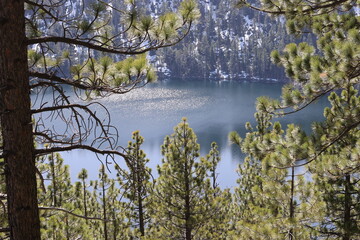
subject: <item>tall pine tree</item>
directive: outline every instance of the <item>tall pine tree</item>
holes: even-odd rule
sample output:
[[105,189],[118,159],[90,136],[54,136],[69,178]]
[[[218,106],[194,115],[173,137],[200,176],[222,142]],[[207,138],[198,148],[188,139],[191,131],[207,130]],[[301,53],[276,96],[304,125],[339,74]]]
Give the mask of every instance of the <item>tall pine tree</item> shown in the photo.
[[[184,239],[188,240],[197,239],[201,239],[208,235],[208,231],[211,230],[209,237],[217,232],[211,222],[220,211],[221,207],[227,207],[223,205],[223,196],[218,194],[219,188],[211,186],[210,175],[211,171],[217,163],[215,159],[215,164],[205,158],[200,158],[200,148],[195,134],[188,124],[185,118],[174,128],[174,132],[171,136],[167,136],[162,147],[162,153],[164,157],[162,165],[158,167],[159,177],[156,181],[156,184],[152,200],[154,215],[152,219],[153,229],[152,233],[159,239]],[[215,153],[215,146],[213,150],[213,156]]]

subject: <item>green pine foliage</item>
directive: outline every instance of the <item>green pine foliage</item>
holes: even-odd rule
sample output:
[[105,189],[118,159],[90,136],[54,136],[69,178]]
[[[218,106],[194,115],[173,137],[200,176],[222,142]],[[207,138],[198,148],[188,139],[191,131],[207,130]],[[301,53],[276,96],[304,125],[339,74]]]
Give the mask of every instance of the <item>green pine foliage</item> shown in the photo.
[[69,169],[69,165],[64,165],[64,161],[60,155],[61,154],[52,154],[38,160],[38,164],[39,172],[40,170],[45,178],[39,179],[41,185],[45,187],[47,185],[46,189],[42,187],[39,189],[38,196],[40,209],[44,209],[40,213],[42,227],[41,231],[43,239],[52,239],[56,240],[65,239],[74,239],[78,238],[87,239],[91,239],[88,234],[88,229],[83,218],[80,218],[65,212],[66,211],[79,215],[83,214],[76,204],[78,198],[76,191],[75,184],[71,184]]
[[140,149],[145,139],[140,135],[139,131],[135,131],[132,135],[133,141],[129,141],[127,149],[128,157],[126,162],[128,169],[128,171],[118,168],[118,180],[122,188],[123,195],[126,200],[123,204],[126,211],[128,221],[133,231],[131,233],[133,237],[146,236],[146,229],[151,217],[149,213],[149,204],[150,202],[149,197],[152,191],[154,183],[152,181],[151,169],[145,165],[150,161],[146,158],[146,154]]
[[171,136],[166,137],[165,142],[162,148],[164,156],[163,165],[159,166],[159,176],[156,180],[155,189],[152,180],[151,170],[146,166],[149,160],[140,148],[144,140],[136,130],[133,134],[133,141],[130,141],[127,150],[127,170],[116,167],[118,174],[114,177],[107,175],[108,169],[112,167],[102,164],[99,170],[98,180],[90,181],[86,169],[82,169],[78,175],[78,182],[71,182],[69,168],[58,153],[38,158],[38,167],[44,177],[39,178],[39,204],[42,210],[41,214],[42,232],[43,238],[56,240],[61,239],[233,239],[234,235],[231,226],[231,194],[228,188],[223,190],[219,188],[217,166],[221,159],[217,144],[212,142],[209,153],[204,157],[199,156],[200,147],[197,143],[196,136],[184,118],[182,123],[174,128],[175,133]]
[[[257,131],[250,130],[243,142],[236,133],[231,133],[230,138],[242,147],[248,158],[240,168],[239,186],[235,195],[238,203],[234,208],[241,207],[238,211],[249,208],[248,215],[238,223],[239,234],[250,234],[255,231],[264,234],[260,239],[297,239],[357,239],[359,235],[358,177],[360,108],[358,89],[360,76],[359,65],[360,50],[359,46],[360,20],[359,16],[354,14],[354,7],[359,5],[359,1],[291,1],[261,1],[260,6],[250,4],[245,1],[240,2],[241,7],[245,6],[271,14],[285,16],[289,33],[300,35],[305,31],[311,31],[317,38],[317,46],[312,46],[307,43],[291,44],[287,45],[282,52],[274,51],[271,55],[273,62],[283,67],[291,82],[283,87],[281,99],[259,98],[257,104]],[[283,130],[280,124],[272,121],[272,119],[300,111],[323,97],[328,97],[330,107],[324,109],[324,121],[313,124],[311,133],[306,134],[297,126],[290,124]]]
[[[234,202],[236,228],[238,235],[245,239],[310,239],[314,234],[312,230],[308,227],[319,220],[319,213],[322,209],[321,200],[318,195],[314,190],[313,183],[306,180],[307,174],[306,168],[295,170],[296,161],[304,157],[308,148],[306,134],[297,126],[289,124],[285,132],[281,127],[280,123],[276,122],[272,125],[269,121],[270,117],[258,117],[258,131],[249,132],[241,144],[242,149],[248,156],[245,161],[239,168],[239,175],[238,186],[235,191]],[[238,142],[232,133],[232,137]],[[254,233],[257,237],[253,237]]]
[[[220,211],[226,203],[226,198],[217,187],[213,188],[211,184],[212,171],[216,166],[218,161],[216,151],[216,147],[214,144],[209,158],[200,158],[200,148],[195,134],[188,124],[185,118],[174,128],[174,132],[171,136],[167,136],[162,147],[162,153],[164,157],[162,165],[158,167],[159,177],[156,181],[152,203],[154,215],[151,222],[153,231],[152,238],[161,239],[198,239],[219,237],[220,230],[223,226],[212,223],[213,219],[219,218],[218,221],[224,220],[221,215]],[[213,161],[209,160],[212,158],[216,160]]]
[[[360,208],[359,200],[359,146],[360,132],[358,128],[352,128],[348,126],[356,124],[356,118],[359,112],[360,97],[357,90],[351,87],[347,90],[343,90],[341,95],[334,92],[330,94],[329,99],[331,106],[325,109],[324,114],[326,119],[323,123],[315,124],[314,127],[316,141],[319,142],[326,140],[330,146],[324,150],[324,153],[319,156],[319,160],[313,162],[311,170],[314,174],[314,180],[318,189],[321,193],[326,205],[326,217],[322,220],[317,228],[321,235],[333,237],[340,236],[344,239],[351,239],[360,237],[359,220],[358,216]],[[334,138],[336,138],[343,133],[342,141],[335,141]]]

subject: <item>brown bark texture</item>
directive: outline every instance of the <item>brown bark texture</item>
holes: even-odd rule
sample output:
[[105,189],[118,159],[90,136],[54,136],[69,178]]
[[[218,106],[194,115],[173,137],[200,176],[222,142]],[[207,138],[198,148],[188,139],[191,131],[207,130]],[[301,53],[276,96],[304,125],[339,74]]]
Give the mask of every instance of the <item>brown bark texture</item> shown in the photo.
[[3,152],[5,163],[6,186],[8,206],[8,218],[10,230],[10,237],[14,240],[35,240],[40,239],[40,227],[37,200],[36,170],[35,165],[30,103],[26,37],[25,33],[24,0],[0,0],[0,111],[1,129],[4,143],[3,148]]

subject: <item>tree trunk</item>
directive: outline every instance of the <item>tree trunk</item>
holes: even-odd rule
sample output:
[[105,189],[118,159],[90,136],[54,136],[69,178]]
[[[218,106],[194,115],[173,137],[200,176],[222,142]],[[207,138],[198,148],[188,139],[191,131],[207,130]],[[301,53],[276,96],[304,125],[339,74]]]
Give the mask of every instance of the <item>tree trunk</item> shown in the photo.
[[[144,213],[142,197],[141,192],[142,194],[142,188],[141,184],[144,184],[141,181],[141,179],[138,175],[137,180],[138,180],[137,185],[138,183],[137,192],[138,202],[139,220],[139,224],[141,236],[145,236],[145,228]],[[137,174],[139,175],[139,168]]]
[[[86,193],[86,184],[85,179],[82,179],[83,187],[83,194],[84,210],[84,216],[87,217],[88,217],[87,208]],[[88,219],[86,219],[86,223],[88,223]]]
[[108,236],[107,221],[107,208],[105,184],[106,184],[105,181],[104,177],[105,173],[105,166],[102,166],[101,172],[102,176],[102,194],[103,212],[103,218],[104,218],[103,222],[104,232],[104,240],[108,240]]
[[11,239],[16,240],[30,239],[35,240],[40,239],[40,227],[37,200],[36,170],[35,166],[30,104],[26,38],[25,33],[24,0],[0,0],[0,116],[3,140],[3,151],[5,163],[5,168],[6,186],[8,206],[8,217]]
[[344,235],[342,239],[345,240],[350,240],[351,238],[351,214],[351,192],[350,194],[351,179],[349,174],[348,173],[345,177],[345,197],[344,202],[345,200],[344,207]]
[[[293,166],[291,170],[291,189],[290,206],[290,219],[293,220],[295,211],[294,200],[295,182],[295,167]],[[289,232],[289,240],[293,240],[294,238],[294,232],[292,226]]]
[[[190,196],[190,180],[189,182],[190,173],[187,162],[185,162],[184,181],[185,179],[185,234],[186,240],[192,240],[192,230],[191,215]],[[185,151],[185,157],[189,156],[188,155]],[[183,145],[186,146],[186,143]]]

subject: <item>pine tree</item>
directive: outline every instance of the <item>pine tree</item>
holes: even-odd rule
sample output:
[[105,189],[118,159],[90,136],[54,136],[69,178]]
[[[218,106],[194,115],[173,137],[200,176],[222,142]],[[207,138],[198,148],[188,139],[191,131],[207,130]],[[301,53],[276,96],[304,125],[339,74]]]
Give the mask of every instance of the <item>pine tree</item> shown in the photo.
[[[304,139],[304,145],[295,146],[295,149],[301,149],[302,154],[292,154],[292,159],[276,157],[280,152],[287,156],[287,151],[271,147],[278,142],[277,136],[265,137],[259,142],[258,138],[247,136],[248,141],[243,147],[247,145],[249,152],[258,154],[257,159],[261,161],[264,169],[280,169],[285,168],[298,169],[307,168],[312,174],[305,184],[311,184],[312,188],[317,190],[317,194],[310,195],[310,201],[317,203],[317,211],[322,218],[314,218],[307,224],[310,229],[317,231],[313,234],[326,238],[337,238],[345,240],[357,238],[358,234],[357,193],[358,170],[357,163],[359,150],[358,145],[360,118],[359,94],[357,90],[359,82],[360,29],[359,16],[354,15],[354,7],[358,6],[359,1],[291,1],[262,1],[260,8],[243,1],[238,2],[240,6],[245,6],[274,15],[284,15],[286,19],[288,32],[299,35],[304,31],[311,31],[317,37],[317,47],[312,47],[308,43],[288,44],[282,52],[274,51],[271,56],[274,62],[284,67],[287,75],[292,81],[284,87],[280,101],[262,97],[258,102],[258,114],[267,114],[274,118],[300,111],[326,95],[332,108],[324,108],[325,121],[313,124],[313,132]],[[286,145],[292,144],[288,141],[297,142],[302,141],[301,135],[294,135],[285,141]],[[294,126],[289,125],[286,132],[295,130]],[[301,217],[308,220],[308,216]]]
[[210,150],[206,157],[206,162],[210,163],[210,168],[208,174],[213,193],[213,199],[209,199],[213,203],[212,208],[213,214],[207,223],[208,225],[205,229],[205,231],[201,232],[203,239],[231,239],[232,235],[231,228],[231,196],[230,189],[221,189],[218,182],[218,174],[217,169],[218,165],[221,160],[220,153],[218,149],[218,145],[214,142],[212,142]]
[[[337,237],[343,239],[354,239],[360,237],[360,220],[358,217],[360,209],[359,198],[359,153],[360,133],[359,129],[349,129],[347,134],[338,142],[332,143],[319,158],[319,161],[314,161],[312,167],[313,177],[319,192],[323,192],[323,198],[326,204],[326,217],[322,220],[317,228],[321,235],[327,237]],[[360,105],[360,98],[356,89],[351,86],[348,90],[344,90],[341,95],[334,93],[330,93],[329,100],[332,106],[325,109],[325,122],[314,125],[314,130],[316,134],[316,142],[321,142],[321,139],[330,139],[334,136],[337,136],[343,132],[343,127],[357,119],[353,117],[358,113],[357,107]]]
[[86,217],[88,216],[88,199],[89,193],[87,189],[88,185],[86,182],[88,177],[87,170],[83,168],[78,175],[78,179],[81,181],[76,183],[76,192],[78,195],[77,197],[81,203],[82,204],[79,204],[83,210],[83,214],[85,218]]
[[[297,126],[289,124],[285,132],[281,127],[280,123],[276,122],[271,129],[270,117],[266,114],[262,115],[257,114],[258,126],[258,131],[249,132],[242,143],[236,134],[231,135],[233,141],[241,145],[242,149],[248,156],[245,160],[244,164],[239,167],[240,178],[238,182],[239,185],[235,192],[235,204],[234,208],[238,215],[234,217],[237,221],[237,228],[238,232],[243,238],[258,239],[309,239],[313,234],[309,227],[318,219],[318,212],[322,210],[321,205],[321,200],[313,190],[312,183],[305,180],[306,169],[298,170],[295,174],[295,166],[296,160],[303,157],[308,149],[308,142],[305,133]],[[256,232],[256,237],[251,235]]]
[[41,210],[41,234],[44,239],[51,239],[55,240],[59,239],[73,239],[81,237],[83,239],[90,239],[87,233],[88,229],[84,219],[74,216],[77,215],[82,216],[82,212],[77,203],[77,190],[76,186],[72,184],[70,177],[69,166],[64,164],[64,161],[58,152],[57,154],[51,154],[45,157],[38,159],[38,167],[39,169],[45,177],[43,179],[39,179],[39,184],[44,186],[47,185],[46,191],[40,186],[38,193],[39,205]]
[[133,141],[129,141],[127,149],[128,157],[127,163],[128,171],[123,170],[119,171],[119,181],[126,201],[124,203],[124,208],[128,210],[128,219],[134,229],[133,236],[145,236],[146,234],[147,223],[149,222],[150,218],[148,210],[149,206],[149,196],[152,191],[153,185],[150,179],[152,177],[150,168],[145,165],[150,160],[146,158],[146,154],[140,149],[145,139],[140,135],[139,131],[135,131],[132,135]]
[[201,239],[211,233],[207,232],[213,227],[209,224],[219,211],[220,207],[226,207],[221,205],[223,199],[218,194],[219,188],[213,189],[208,175],[213,166],[206,158],[199,158],[200,145],[197,142],[196,136],[192,129],[188,126],[187,120],[184,118],[181,123],[176,126],[172,135],[165,138],[164,145],[162,145],[162,153],[164,157],[162,165],[158,166],[159,178],[157,179],[152,201],[154,213],[152,219],[153,228],[152,233],[159,239]]

